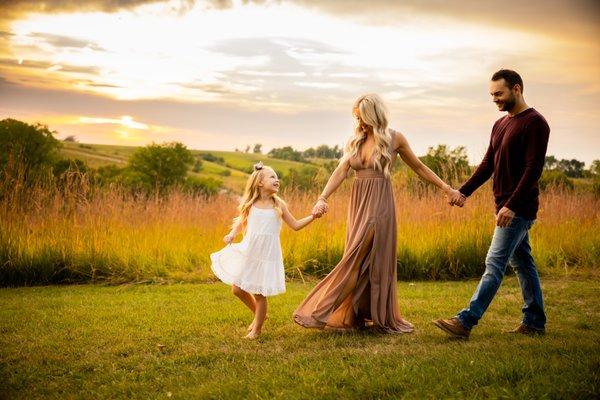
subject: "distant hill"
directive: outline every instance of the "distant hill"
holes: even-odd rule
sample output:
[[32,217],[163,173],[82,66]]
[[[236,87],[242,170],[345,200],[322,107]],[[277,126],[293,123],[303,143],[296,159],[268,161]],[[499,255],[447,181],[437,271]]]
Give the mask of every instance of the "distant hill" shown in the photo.
[[[205,150],[196,150],[190,149],[193,154],[197,156],[208,153],[214,155],[217,159],[222,157],[223,161],[212,162],[202,159],[202,170],[196,174],[190,170],[189,174],[204,177],[210,177],[221,180],[224,188],[238,192],[243,190],[248,174],[254,164],[260,161],[276,170],[279,174],[286,175],[291,168],[299,169],[308,166],[316,167],[328,160],[311,160],[311,162],[300,162],[276,159],[263,154]],[[89,144],[70,142],[63,142],[62,155],[66,158],[75,158],[83,160],[86,164],[93,168],[109,165],[115,165],[121,167],[126,165],[129,158],[138,147],[132,146]]]

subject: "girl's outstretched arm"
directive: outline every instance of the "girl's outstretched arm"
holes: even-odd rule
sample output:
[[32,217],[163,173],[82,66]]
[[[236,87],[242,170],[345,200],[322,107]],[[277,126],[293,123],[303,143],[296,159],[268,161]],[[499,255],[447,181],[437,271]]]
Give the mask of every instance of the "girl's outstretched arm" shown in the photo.
[[296,219],[291,213],[286,204],[281,204],[282,212],[282,217],[288,226],[294,230],[297,231],[303,228],[309,224],[313,221],[315,217],[312,214],[299,220]]
[[240,221],[236,219],[236,221],[233,225],[231,230],[223,239],[224,243],[230,244],[241,231],[242,229],[242,225]]

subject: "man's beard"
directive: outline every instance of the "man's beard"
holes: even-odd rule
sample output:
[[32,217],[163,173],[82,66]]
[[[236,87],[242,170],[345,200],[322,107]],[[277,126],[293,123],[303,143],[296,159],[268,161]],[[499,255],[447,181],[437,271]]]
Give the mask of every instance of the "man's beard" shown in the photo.
[[502,105],[500,109],[500,111],[505,111],[509,112],[515,107],[516,103],[516,99],[514,96],[510,96]]

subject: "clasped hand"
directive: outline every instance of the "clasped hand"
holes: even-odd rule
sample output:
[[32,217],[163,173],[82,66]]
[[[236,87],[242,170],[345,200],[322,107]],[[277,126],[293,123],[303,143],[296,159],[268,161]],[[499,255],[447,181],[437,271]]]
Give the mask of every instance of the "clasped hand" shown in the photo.
[[446,192],[446,196],[448,203],[452,206],[456,206],[463,207],[466,201],[466,196],[464,195],[459,191],[455,189],[451,188],[448,188],[450,189]]
[[313,208],[311,213],[315,218],[319,218],[324,214],[328,212],[328,206],[327,202],[322,199],[319,199]]

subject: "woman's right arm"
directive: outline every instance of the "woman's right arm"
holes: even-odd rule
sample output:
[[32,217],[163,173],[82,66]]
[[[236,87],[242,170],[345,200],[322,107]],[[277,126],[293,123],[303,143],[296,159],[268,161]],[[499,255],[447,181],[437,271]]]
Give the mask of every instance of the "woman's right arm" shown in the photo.
[[332,173],[325,187],[321,193],[318,200],[313,209],[313,213],[317,215],[316,209],[323,210],[326,212],[328,207],[326,202],[329,196],[333,194],[345,179],[347,177],[350,166],[350,161],[349,163],[350,156],[349,152],[345,151],[338,165]]

